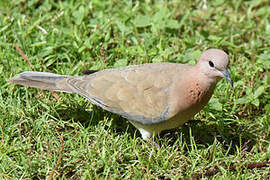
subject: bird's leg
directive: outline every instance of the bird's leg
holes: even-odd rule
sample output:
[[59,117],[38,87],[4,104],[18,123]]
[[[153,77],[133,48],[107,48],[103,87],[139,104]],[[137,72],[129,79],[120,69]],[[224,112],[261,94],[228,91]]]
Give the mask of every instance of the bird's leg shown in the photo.
[[155,148],[159,148],[160,147],[158,143],[156,143],[154,138],[156,133],[152,132],[150,132],[142,128],[137,127],[140,132],[143,139],[144,140],[147,142],[149,142],[151,145],[157,147]]
[[155,141],[152,137],[151,139],[146,140],[151,144],[151,145],[157,147],[155,148],[160,148],[159,144],[156,142]]

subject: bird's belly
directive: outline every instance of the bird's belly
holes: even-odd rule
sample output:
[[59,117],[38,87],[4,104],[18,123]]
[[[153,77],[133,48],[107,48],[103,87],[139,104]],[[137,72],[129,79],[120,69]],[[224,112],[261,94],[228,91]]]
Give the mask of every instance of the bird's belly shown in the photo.
[[149,124],[142,124],[135,121],[129,121],[138,129],[143,129],[154,134],[159,133],[164,130],[167,130],[176,128],[180,127],[186,122],[192,118],[192,117],[184,115],[186,114],[181,114],[159,123]]

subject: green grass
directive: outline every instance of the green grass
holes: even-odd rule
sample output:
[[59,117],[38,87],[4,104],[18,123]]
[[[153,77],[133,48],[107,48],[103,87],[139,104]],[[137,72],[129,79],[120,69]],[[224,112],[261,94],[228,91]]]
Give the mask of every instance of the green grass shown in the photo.
[[[54,179],[162,179],[189,178],[210,169],[221,169],[210,178],[228,179],[259,179],[270,177],[270,167],[248,169],[241,166],[250,163],[270,160],[270,15],[270,4],[268,0],[234,0],[230,1],[220,0],[211,1],[189,0],[180,2],[176,0],[168,1],[124,1],[118,0],[104,1],[94,0],[90,2],[85,0],[79,1],[68,0],[64,1],[44,0],[0,0],[0,123],[2,130],[0,134],[0,179],[47,179],[55,168]],[[31,70],[52,72],[61,74],[80,75],[82,70],[91,69],[97,70],[134,64],[157,62],[195,63],[201,52],[210,47],[223,49],[230,54],[230,72],[236,87],[232,88],[223,80],[219,82],[210,103],[190,122],[180,129],[163,133],[157,140],[161,148],[156,148],[141,139],[138,131],[124,119],[94,106],[81,96],[71,94],[57,93],[60,98],[55,98],[50,92],[37,89],[13,85],[6,82],[7,79],[23,71]],[[14,47],[15,43],[28,58],[29,66]],[[236,171],[230,171],[227,166],[237,166]]]

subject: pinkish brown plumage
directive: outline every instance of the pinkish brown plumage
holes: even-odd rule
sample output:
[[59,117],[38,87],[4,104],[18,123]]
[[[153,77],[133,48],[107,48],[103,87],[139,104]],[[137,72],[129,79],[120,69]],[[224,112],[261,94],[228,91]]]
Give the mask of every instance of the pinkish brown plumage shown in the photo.
[[213,93],[217,82],[224,77],[232,84],[227,68],[229,61],[229,57],[224,51],[216,49],[209,49],[203,53],[195,66],[181,64],[165,63],[158,63],[138,65],[99,71],[86,76],[68,76],[39,72],[23,72],[8,81],[13,83],[45,89],[57,91],[77,93],[85,97],[94,104],[99,106],[106,110],[120,115],[128,119],[141,132],[143,139],[149,138],[153,135],[167,129],[171,129],[179,127],[189,120],[207,104]]

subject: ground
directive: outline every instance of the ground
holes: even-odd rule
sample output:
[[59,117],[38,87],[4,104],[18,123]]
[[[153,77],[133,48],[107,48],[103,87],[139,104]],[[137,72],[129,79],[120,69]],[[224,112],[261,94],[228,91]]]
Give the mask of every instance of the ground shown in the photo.
[[[38,0],[0,0],[0,117],[0,179],[7,179],[170,179],[185,178],[258,179],[270,177],[270,167],[247,168],[247,164],[269,161],[270,155],[270,5],[269,0],[234,0],[230,1],[220,0],[208,1],[204,0],[170,1],[130,1],[112,0],[108,1]],[[201,52],[208,48],[221,48],[230,54],[230,72],[234,85],[234,89],[224,80],[220,81],[211,100],[206,107],[181,129],[165,132],[155,139],[160,148],[142,140],[138,131],[124,119],[94,106],[81,96],[73,94],[57,93],[9,84],[6,80],[23,71],[42,71],[72,75],[82,75],[83,70],[98,70],[135,64],[162,62],[169,62],[195,64]]]

